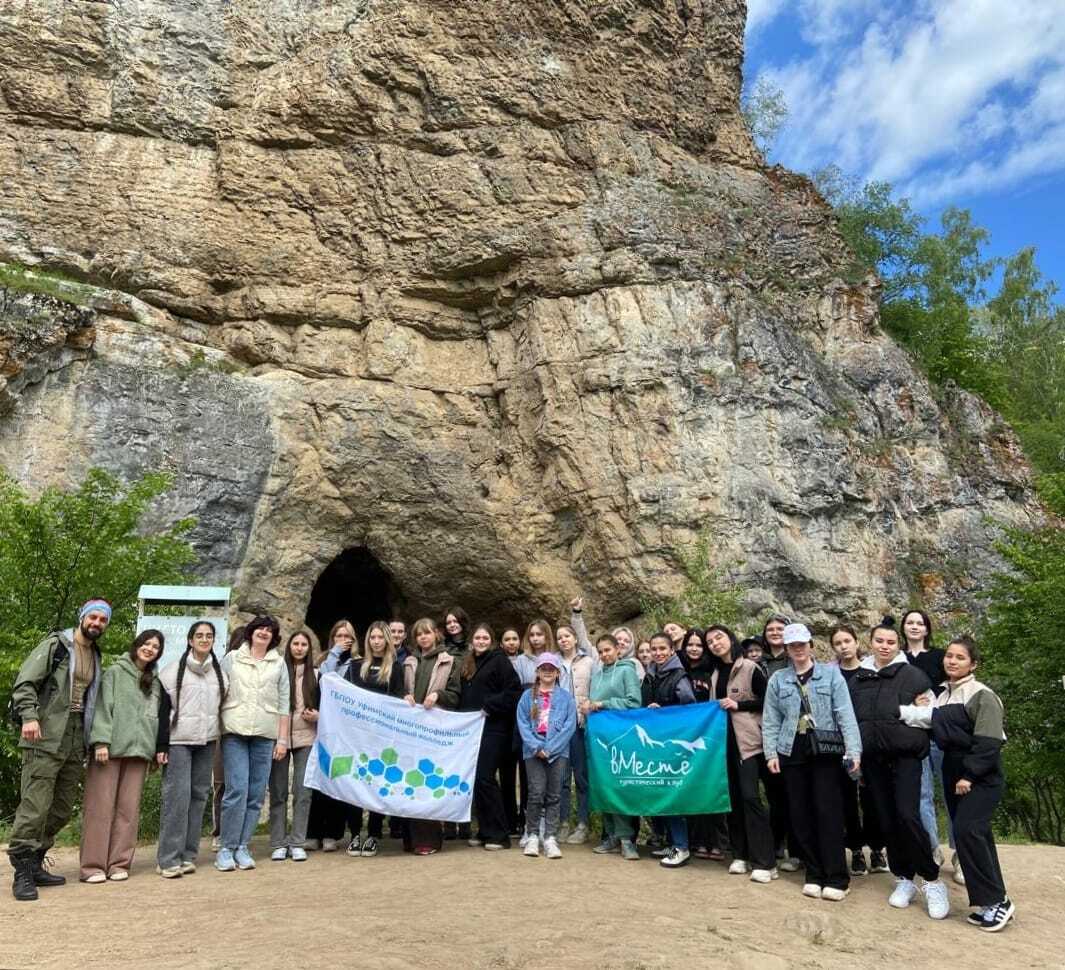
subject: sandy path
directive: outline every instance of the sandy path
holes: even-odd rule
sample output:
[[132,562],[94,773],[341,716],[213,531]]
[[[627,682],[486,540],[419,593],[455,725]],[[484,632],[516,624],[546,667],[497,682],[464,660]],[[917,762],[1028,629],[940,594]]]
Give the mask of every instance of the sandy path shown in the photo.
[[[524,859],[517,850],[491,854],[450,843],[443,854],[422,860],[403,855],[391,840],[375,860],[312,852],[308,863],[270,863],[265,846],[257,845],[258,870],[221,874],[206,866],[193,876],[166,882],[155,875],[152,848],[139,849],[131,880],[123,884],[76,885],[45,891],[39,904],[16,904],[5,887],[0,903],[0,967],[69,970],[103,967],[204,968],[361,967],[389,970],[483,967],[503,970],[607,967],[622,970],[713,966],[749,970],[931,966],[988,970],[1065,967],[1065,848],[1006,846],[1001,849],[1004,871],[1021,914],[1002,934],[985,934],[965,924],[966,900],[963,889],[952,886],[953,915],[944,923],[929,921],[920,904],[899,912],[885,904],[892,882],[887,874],[860,878],[842,905],[806,899],[794,874],[765,887],[726,873],[722,865],[702,861],[669,873],[649,860],[624,864],[617,856],[595,857],[588,847],[567,847],[563,861]],[[58,852],[58,869],[70,878],[76,873],[76,853]]]

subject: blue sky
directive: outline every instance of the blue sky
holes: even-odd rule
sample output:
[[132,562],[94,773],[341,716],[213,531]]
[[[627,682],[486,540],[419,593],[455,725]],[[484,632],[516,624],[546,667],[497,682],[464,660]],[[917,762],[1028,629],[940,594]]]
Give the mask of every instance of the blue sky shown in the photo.
[[941,209],[953,205],[971,209],[975,221],[993,234],[988,252],[1002,257],[1034,244],[1041,270],[1065,289],[1065,248],[1061,241],[1065,211],[1065,8],[1056,0],[749,0],[745,80],[749,86],[763,75],[783,90],[791,112],[769,158],[795,170],[809,172],[831,162],[861,179],[889,180],[937,225]]

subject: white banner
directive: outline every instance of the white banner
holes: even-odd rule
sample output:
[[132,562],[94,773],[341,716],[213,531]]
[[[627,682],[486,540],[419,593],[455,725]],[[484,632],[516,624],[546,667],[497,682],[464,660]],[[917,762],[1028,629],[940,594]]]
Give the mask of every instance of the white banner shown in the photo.
[[357,688],[334,673],[322,677],[317,742],[306,767],[305,784],[337,799],[383,814],[396,817],[461,822],[470,821],[473,787],[484,719],[482,712],[461,713],[410,706],[404,701]]

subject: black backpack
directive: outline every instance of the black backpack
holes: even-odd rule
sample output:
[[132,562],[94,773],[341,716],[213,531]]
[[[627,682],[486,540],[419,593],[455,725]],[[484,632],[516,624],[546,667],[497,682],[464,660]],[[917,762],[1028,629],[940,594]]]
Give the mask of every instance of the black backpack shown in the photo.
[[[69,651],[65,643],[60,639],[53,652],[48,673],[45,678],[37,683],[36,687],[39,697],[43,687],[51,678],[59,666],[67,659]],[[13,695],[14,685],[12,685],[12,689],[9,695],[7,707],[7,720],[17,731],[21,731],[22,723],[22,718],[15,704]],[[41,698],[39,706],[43,707],[47,699]]]

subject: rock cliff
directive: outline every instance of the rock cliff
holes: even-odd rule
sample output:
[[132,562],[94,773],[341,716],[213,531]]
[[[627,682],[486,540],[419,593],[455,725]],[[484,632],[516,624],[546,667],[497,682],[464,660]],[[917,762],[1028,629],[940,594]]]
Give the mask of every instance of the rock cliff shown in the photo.
[[179,483],[159,515],[194,514],[206,576],[239,587],[241,604],[302,618],[315,580],[344,549],[358,558],[352,582],[375,568],[385,584],[368,593],[412,614],[459,601],[473,614],[502,618],[559,614],[572,592],[582,589],[596,618],[624,619],[639,611],[640,596],[676,587],[678,551],[706,528],[749,592],[751,610],[777,604],[821,624],[838,615],[864,617],[921,593],[941,610],[964,603],[995,561],[989,518],[1023,525],[1036,514],[1018,444],[990,410],[960,391],[937,395],[877,324],[875,280],[854,280],[828,208],[806,180],[762,163],[739,116],[745,3],[733,0],[14,0],[0,7],[0,275],[0,460],[30,486],[69,481],[94,463],[130,476],[150,466],[173,470]]

